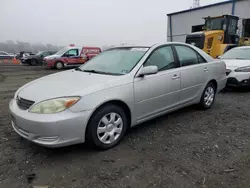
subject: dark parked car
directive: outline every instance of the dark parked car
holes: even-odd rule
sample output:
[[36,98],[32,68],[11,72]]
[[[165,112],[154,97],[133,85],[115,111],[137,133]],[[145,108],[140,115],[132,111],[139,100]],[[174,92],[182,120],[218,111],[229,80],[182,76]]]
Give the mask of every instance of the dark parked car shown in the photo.
[[31,52],[22,51],[20,52],[16,55],[16,58],[20,60],[24,57],[26,56],[35,55],[35,54]]
[[6,52],[0,51],[0,59],[12,59],[16,56],[14,54],[10,54]]
[[35,55],[26,56],[21,58],[21,60],[22,64],[35,65],[42,65],[43,61],[43,59],[44,57],[52,55],[56,53],[56,51],[42,51],[40,52],[39,52]]

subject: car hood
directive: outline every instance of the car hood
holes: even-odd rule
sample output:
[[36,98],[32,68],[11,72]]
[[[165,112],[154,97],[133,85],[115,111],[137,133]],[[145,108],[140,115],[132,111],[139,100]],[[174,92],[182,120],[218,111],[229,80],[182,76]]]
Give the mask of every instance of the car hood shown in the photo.
[[25,99],[35,101],[37,102],[53,98],[61,97],[66,96],[83,96],[88,94],[119,85],[124,84],[129,79],[123,79],[128,75],[118,76],[106,75],[89,73],[72,70],[68,70],[70,71],[66,71],[46,76],[41,78],[33,81],[25,85],[18,90],[16,94]]
[[54,54],[54,55],[47,56],[43,59],[50,60],[56,58],[60,58],[62,56],[58,55]]
[[250,66],[250,60],[246,60],[232,59],[234,60],[228,59],[223,59],[223,60],[226,64],[227,69],[235,70],[236,69],[240,67],[243,67]]

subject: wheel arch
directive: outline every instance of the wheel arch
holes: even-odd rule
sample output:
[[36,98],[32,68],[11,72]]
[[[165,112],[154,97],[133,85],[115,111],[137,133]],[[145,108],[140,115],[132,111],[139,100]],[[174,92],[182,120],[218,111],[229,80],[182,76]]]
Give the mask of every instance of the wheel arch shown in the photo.
[[60,60],[56,60],[54,64],[54,68],[56,68],[56,64],[58,63],[62,63],[64,68],[64,62]]
[[216,80],[214,79],[213,79],[209,81],[208,84],[211,83],[215,86],[215,92],[217,92],[218,84]]
[[93,116],[97,111],[98,110],[103,107],[107,105],[112,104],[122,108],[124,111],[128,119],[128,122],[129,126],[127,127],[131,127],[132,117],[131,113],[131,109],[129,107],[124,101],[117,99],[112,100],[106,101],[97,106],[90,116],[87,123],[87,128],[88,126],[90,121]]

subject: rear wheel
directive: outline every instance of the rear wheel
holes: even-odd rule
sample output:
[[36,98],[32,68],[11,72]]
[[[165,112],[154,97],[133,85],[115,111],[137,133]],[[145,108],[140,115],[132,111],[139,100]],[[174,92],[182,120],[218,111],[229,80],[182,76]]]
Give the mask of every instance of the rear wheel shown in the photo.
[[210,107],[214,104],[216,92],[216,89],[213,83],[210,82],[206,87],[201,98],[199,105],[202,109],[207,109],[212,108]]
[[64,66],[62,62],[58,62],[55,64],[55,68],[59,70],[63,68]]
[[91,145],[99,149],[108,149],[113,147],[118,144],[121,140],[123,138],[128,126],[128,122],[127,117],[123,109],[118,106],[110,104],[102,107],[93,114],[88,125],[86,134],[87,142]]

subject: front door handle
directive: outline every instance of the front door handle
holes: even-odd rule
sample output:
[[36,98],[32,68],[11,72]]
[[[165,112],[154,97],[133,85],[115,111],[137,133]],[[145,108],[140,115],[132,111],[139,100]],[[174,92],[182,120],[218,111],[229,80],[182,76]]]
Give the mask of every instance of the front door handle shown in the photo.
[[208,72],[209,70],[208,66],[207,68],[206,66],[204,69],[204,72]]
[[175,74],[172,78],[172,80],[176,80],[180,78],[181,77]]

